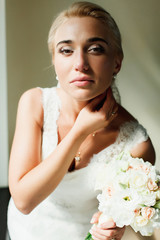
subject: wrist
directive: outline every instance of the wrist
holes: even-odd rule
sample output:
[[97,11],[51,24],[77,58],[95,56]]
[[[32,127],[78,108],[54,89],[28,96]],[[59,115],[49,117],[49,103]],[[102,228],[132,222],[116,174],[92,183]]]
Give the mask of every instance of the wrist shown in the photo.
[[71,135],[72,133],[75,139],[76,141],[76,139],[83,142],[85,139],[89,134],[89,132],[88,134],[86,130],[82,130],[81,128],[74,127],[76,126],[74,125],[71,130]]

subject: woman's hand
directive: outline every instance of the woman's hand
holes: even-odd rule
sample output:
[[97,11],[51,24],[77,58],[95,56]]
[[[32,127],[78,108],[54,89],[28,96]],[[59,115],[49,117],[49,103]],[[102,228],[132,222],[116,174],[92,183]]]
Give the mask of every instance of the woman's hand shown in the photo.
[[111,88],[110,87],[107,91],[107,98],[106,96],[106,92],[98,96],[89,102],[80,112],[76,120],[74,127],[75,127],[84,133],[89,135],[91,133],[95,131],[108,126],[113,120],[117,115],[118,109],[118,105],[115,100],[113,96]]
[[[124,233],[125,229],[125,227],[121,228],[117,227],[114,221],[112,220],[110,220],[106,222],[100,225],[101,226],[93,225],[93,226],[90,231],[91,235],[92,233],[92,238],[95,240],[110,240],[112,239],[117,240],[121,240],[122,237]],[[94,224],[98,223],[98,220],[101,214],[101,212],[98,212],[94,214],[91,220],[91,223]]]

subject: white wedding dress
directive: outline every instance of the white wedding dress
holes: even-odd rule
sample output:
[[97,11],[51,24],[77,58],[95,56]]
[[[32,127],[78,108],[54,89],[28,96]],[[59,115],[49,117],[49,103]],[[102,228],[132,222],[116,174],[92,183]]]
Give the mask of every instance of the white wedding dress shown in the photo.
[[[67,173],[54,192],[41,203],[28,215],[23,215],[15,206],[12,198],[11,198],[8,209],[8,227],[11,240],[84,240],[91,226],[90,221],[93,214],[98,211],[98,203],[96,197],[97,194],[94,190],[94,173],[95,173],[97,162],[103,162],[112,160],[113,155],[117,155],[124,150],[130,151],[136,144],[147,140],[148,136],[144,128],[137,122],[126,122],[121,126],[119,134],[115,142],[111,145],[92,157],[88,166],[84,168]],[[59,116],[60,102],[59,98],[56,92],[56,87],[48,88],[42,89],[42,98],[44,110],[43,143],[42,141],[42,158],[44,159],[56,148],[58,139],[56,122]]]

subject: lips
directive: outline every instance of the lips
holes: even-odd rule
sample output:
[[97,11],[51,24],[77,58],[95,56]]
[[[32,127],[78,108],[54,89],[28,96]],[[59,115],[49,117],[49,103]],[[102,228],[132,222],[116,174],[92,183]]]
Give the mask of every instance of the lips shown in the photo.
[[85,77],[78,77],[74,79],[71,81],[70,82],[70,83],[83,82],[92,82],[93,84],[94,80],[93,80],[89,77],[83,76]]
[[76,86],[77,87],[85,87],[89,85],[94,83],[94,82],[91,78],[84,76],[85,77],[80,77],[76,78],[69,82],[72,84]]

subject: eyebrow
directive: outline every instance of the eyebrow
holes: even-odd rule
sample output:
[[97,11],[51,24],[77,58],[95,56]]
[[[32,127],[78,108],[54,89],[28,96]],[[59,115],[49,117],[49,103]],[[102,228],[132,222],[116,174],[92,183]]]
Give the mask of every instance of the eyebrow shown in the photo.
[[59,42],[58,42],[56,46],[56,47],[61,44],[65,43],[70,44],[74,41],[70,40],[63,40]]
[[[89,43],[91,43],[98,42],[98,41],[106,43],[107,47],[109,45],[108,41],[105,40],[105,39],[98,37],[92,37],[94,38],[90,38],[86,41]],[[57,47],[59,45],[64,43],[69,44],[73,43],[73,41],[71,40],[63,40],[59,42],[58,42],[56,46]]]
[[109,44],[108,41],[105,40],[105,39],[98,37],[92,37],[94,38],[89,38],[87,41],[87,42],[92,43],[92,42],[96,42],[100,41],[106,43],[108,47]]

